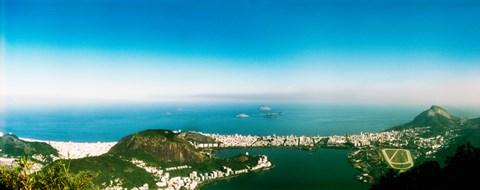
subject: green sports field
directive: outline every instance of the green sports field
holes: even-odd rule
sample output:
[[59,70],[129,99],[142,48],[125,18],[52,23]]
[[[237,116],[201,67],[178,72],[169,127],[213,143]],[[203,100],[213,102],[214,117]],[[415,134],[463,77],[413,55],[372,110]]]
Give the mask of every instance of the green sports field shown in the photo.
[[388,165],[392,168],[401,170],[405,170],[410,168],[414,165],[412,157],[410,151],[405,149],[382,149],[381,151],[384,158]]

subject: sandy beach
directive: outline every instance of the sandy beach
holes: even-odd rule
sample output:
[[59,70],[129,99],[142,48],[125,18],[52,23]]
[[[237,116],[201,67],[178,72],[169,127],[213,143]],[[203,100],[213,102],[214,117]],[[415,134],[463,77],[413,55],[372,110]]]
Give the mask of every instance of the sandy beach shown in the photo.
[[44,142],[52,146],[53,148],[57,149],[61,158],[70,159],[76,159],[91,156],[97,156],[105,153],[109,151],[111,147],[112,147],[118,142],[98,142],[94,143],[76,142],[49,141],[33,139],[25,138],[19,138],[26,141],[35,142]]

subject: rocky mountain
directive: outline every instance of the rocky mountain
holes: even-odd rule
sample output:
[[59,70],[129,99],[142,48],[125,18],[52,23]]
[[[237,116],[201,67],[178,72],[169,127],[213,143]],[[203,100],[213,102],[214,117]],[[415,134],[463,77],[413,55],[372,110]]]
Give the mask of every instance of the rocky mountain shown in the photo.
[[147,130],[129,135],[121,139],[109,152],[110,154],[123,155],[130,155],[133,153],[147,156],[152,156],[160,159],[166,162],[185,163],[199,163],[205,160],[206,156],[195,149],[195,147],[188,142],[187,137],[191,138],[192,134],[187,136],[185,133],[175,133],[169,130]]
[[462,125],[461,119],[455,116],[450,115],[446,110],[438,106],[434,105],[431,108],[421,113],[415,117],[412,121],[402,125],[396,126],[389,130],[398,130],[418,128],[427,128],[428,126],[429,131],[426,135],[432,136],[443,133],[448,130],[453,129]]
[[[26,156],[38,155],[42,155],[46,158],[52,156],[58,156],[58,151],[48,144],[41,142],[29,142],[19,139],[16,135],[8,134],[0,137],[0,146],[1,150],[0,155],[6,155],[15,157]],[[41,161],[43,160],[38,160]]]
[[[129,188],[129,189],[142,186],[146,183],[149,188],[153,189],[158,186],[164,186],[157,183],[163,179],[170,180],[169,184],[176,179],[182,177],[189,177],[192,172],[202,174],[211,173],[217,171],[226,170],[225,167],[234,170],[247,170],[256,166],[263,157],[261,156],[243,154],[230,158],[220,158],[213,156],[210,149],[197,149],[189,142],[202,143],[215,143],[215,140],[200,133],[190,132],[174,132],[170,130],[156,129],[151,129],[132,134],[124,137],[116,145],[111,148],[109,152],[99,156],[81,158],[66,161],[70,164],[70,171],[77,173],[81,171],[93,171],[97,177],[92,182],[102,188],[113,186]],[[178,169],[167,169],[181,166],[184,168]]]

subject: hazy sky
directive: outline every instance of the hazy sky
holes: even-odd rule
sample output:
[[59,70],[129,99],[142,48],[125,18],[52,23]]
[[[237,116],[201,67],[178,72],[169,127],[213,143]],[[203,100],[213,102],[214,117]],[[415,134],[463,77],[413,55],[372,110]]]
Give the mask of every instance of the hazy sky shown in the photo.
[[14,0],[1,0],[2,80],[2,94],[7,101],[16,102],[109,101],[302,101],[356,103],[480,104],[480,15],[480,2],[456,0],[425,0],[419,1],[397,0],[382,1],[350,0],[168,0],[125,1],[121,0],[40,0],[36,1]]

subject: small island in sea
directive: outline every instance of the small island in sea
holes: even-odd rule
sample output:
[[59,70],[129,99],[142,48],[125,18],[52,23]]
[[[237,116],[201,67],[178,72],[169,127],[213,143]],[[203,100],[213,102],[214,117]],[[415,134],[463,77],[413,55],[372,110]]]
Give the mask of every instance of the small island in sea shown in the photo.
[[262,105],[258,107],[258,110],[263,111],[269,111],[273,109],[269,107],[264,105]]
[[243,114],[239,114],[235,117],[240,118],[246,118],[251,117],[247,114],[245,114],[241,113]]

